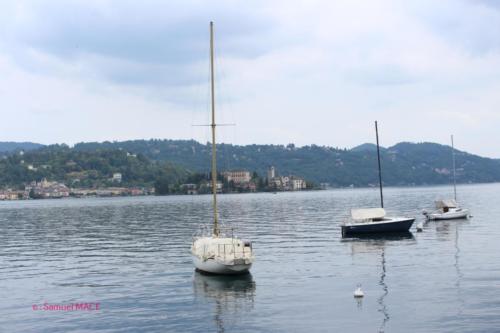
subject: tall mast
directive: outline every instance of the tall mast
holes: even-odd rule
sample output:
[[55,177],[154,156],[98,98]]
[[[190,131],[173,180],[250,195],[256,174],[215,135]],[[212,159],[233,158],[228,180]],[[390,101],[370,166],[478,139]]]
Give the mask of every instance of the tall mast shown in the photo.
[[456,174],[455,167],[456,169],[455,163],[455,159],[454,144],[453,135],[451,135],[452,153],[453,172],[454,192],[454,197],[455,201],[457,200],[456,185]]
[[212,159],[211,163],[212,175],[213,210],[214,218],[213,236],[218,236],[219,234],[218,220],[217,203],[217,199],[216,195],[217,191],[216,185],[217,185],[216,155],[216,147],[215,132],[216,128],[215,117],[215,103],[214,80],[214,43],[213,22],[210,22],[210,63],[211,85],[211,116],[212,120],[210,125],[212,130]]
[[378,169],[380,195],[381,207],[382,208],[384,208],[383,198],[382,179],[381,167],[380,152],[379,145],[378,128],[377,121],[375,121],[376,138],[377,148]]

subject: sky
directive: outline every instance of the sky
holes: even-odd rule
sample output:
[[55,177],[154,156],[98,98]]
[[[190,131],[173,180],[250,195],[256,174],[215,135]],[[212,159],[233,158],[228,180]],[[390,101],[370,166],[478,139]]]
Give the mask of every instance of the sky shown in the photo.
[[294,144],[298,146],[314,144],[350,148],[365,142],[374,142],[374,121],[378,119],[381,145],[388,147],[401,141],[449,143],[453,133],[457,149],[500,159],[500,2],[492,0],[436,0],[254,1],[151,1],[95,0],[75,1],[19,1],[0,2],[0,141],[32,141],[46,144],[157,138],[209,140],[208,128],[192,126],[209,122],[209,21],[215,24],[215,67],[217,123],[237,124],[218,128],[217,140],[235,144]]

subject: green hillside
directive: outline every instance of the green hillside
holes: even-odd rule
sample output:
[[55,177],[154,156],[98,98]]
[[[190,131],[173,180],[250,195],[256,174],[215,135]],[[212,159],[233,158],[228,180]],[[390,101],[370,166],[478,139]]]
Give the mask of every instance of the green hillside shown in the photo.
[[11,152],[18,151],[22,151],[20,150],[27,151],[37,149],[43,147],[44,145],[36,143],[30,142],[0,142],[0,155]]
[[[365,186],[377,183],[376,149],[370,144],[365,144],[351,150],[314,145],[301,147],[296,147],[292,144],[286,146],[280,145],[251,145],[241,146],[221,144],[217,146],[219,169],[247,169],[265,175],[268,166],[273,165],[281,175],[295,174],[317,183],[327,182],[334,186]],[[404,142],[381,150],[384,183],[388,185],[409,185],[443,184],[451,182],[451,147],[432,143],[408,143]],[[91,143],[81,143],[74,146],[76,151],[89,152],[110,149],[120,149],[132,153],[140,153],[155,161],[168,161],[194,172],[205,172],[209,171],[210,145],[202,144],[192,140],[134,140],[134,141]],[[500,161],[481,157],[456,150],[457,182],[462,183],[500,182]]]
[[[82,187],[117,186],[152,186],[158,180],[174,183],[187,177],[188,173],[184,168],[176,166],[168,162],[153,161],[141,154],[132,155],[122,150],[116,149],[112,150],[102,149],[95,151],[79,151],[64,145],[54,145],[23,153],[12,154],[0,160],[0,187],[10,186],[22,188],[24,183],[28,183],[34,180],[38,181],[44,178],[49,180],[62,182],[69,186]],[[122,173],[122,181],[118,184],[110,179],[114,173]]]
[[[21,187],[25,183],[44,178],[63,182],[70,186],[89,187],[117,185],[111,181],[112,174],[118,172],[122,174],[122,186],[149,186],[160,180],[164,183],[172,184],[186,181],[196,173],[206,174],[209,170],[211,149],[209,144],[204,144],[191,140],[136,140],[123,142],[79,143],[72,148],[65,145],[43,146],[37,149],[25,151],[17,150],[12,151],[0,159],[0,187],[11,186]],[[328,183],[333,186],[368,186],[377,184],[376,146],[369,144],[364,144],[350,150],[315,145],[300,147],[292,145],[250,145],[242,146],[221,144],[217,146],[219,171],[234,169],[245,169],[258,172],[260,176],[265,177],[268,166],[273,165],[281,175],[296,175],[316,183]],[[389,185],[411,185],[442,184],[451,183],[451,147],[432,143],[410,143],[404,142],[381,150],[384,184]],[[456,150],[457,180],[460,183],[500,182],[500,161],[483,157]]]

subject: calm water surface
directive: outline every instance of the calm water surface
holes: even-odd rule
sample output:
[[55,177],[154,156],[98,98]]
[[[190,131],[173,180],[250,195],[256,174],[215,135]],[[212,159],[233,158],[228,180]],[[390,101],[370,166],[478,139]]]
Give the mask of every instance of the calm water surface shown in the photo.
[[[377,189],[342,190],[296,193],[229,195],[220,196],[221,219],[238,229],[238,236],[253,240],[257,259],[251,275],[237,278],[206,276],[194,272],[189,253],[192,234],[200,223],[210,222],[210,196],[182,196],[104,199],[79,199],[13,202],[0,202],[0,332],[344,332],[500,332],[500,184],[459,186],[459,201],[471,210],[474,217],[468,220],[425,223],[423,233],[412,232],[408,237],[373,239],[341,239],[340,225],[352,207],[378,205]],[[423,220],[420,210],[432,208],[433,199],[453,194],[449,187],[392,188],[385,191],[387,211],[417,216],[417,223]],[[32,304],[53,304],[100,302],[100,311],[33,311]],[[362,284],[366,296],[361,302],[353,299],[353,292],[358,282]]]

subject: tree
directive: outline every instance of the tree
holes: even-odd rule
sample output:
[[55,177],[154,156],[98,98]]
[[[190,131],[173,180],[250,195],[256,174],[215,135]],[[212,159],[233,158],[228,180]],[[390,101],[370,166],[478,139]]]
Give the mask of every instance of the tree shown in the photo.
[[154,184],[155,192],[156,195],[165,195],[169,194],[169,184],[167,179],[163,177],[157,179]]

